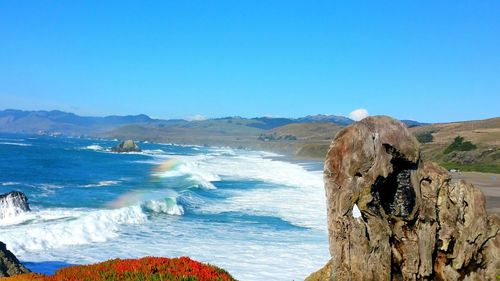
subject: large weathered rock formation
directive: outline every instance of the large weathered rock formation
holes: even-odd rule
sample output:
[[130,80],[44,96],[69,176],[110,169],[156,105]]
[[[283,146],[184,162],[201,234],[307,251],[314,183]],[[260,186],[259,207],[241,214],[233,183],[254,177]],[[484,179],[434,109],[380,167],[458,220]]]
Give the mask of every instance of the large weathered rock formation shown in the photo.
[[25,268],[13,254],[8,250],[7,249],[5,244],[1,242],[0,243],[0,277],[7,277],[30,272],[27,268]]
[[[435,164],[421,161],[418,143],[402,123],[391,118],[381,116],[367,118],[344,129],[338,133],[331,145],[326,159],[324,175],[327,204],[328,224],[331,259],[324,268],[310,276],[308,280],[495,280],[500,271],[500,219],[496,216],[488,216],[485,210],[485,198],[478,188],[463,181],[452,183],[446,170]],[[355,203],[363,215],[359,218],[352,217],[352,210]]]

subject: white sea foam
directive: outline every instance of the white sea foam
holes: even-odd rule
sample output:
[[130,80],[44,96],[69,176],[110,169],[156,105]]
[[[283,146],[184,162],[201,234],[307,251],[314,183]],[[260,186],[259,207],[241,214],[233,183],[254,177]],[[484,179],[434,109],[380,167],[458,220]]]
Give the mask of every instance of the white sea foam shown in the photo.
[[6,145],[21,146],[32,146],[32,145],[27,143],[23,143],[7,142],[0,142],[0,145]]
[[3,227],[0,231],[3,242],[7,243],[12,250],[17,253],[22,253],[28,251],[35,251],[68,246],[73,245],[79,245],[100,242],[104,242],[119,235],[120,225],[133,224],[138,224],[147,220],[147,216],[138,205],[114,210],[60,210],[56,209],[32,214],[24,219],[36,220],[28,224],[17,225],[14,227]]
[[40,210],[33,210],[30,212],[24,212],[17,215],[17,216],[5,218],[0,221],[0,226],[20,225],[29,222],[37,223],[40,222],[47,222],[64,218],[71,218],[76,212],[72,209],[44,209]]
[[326,205],[324,196],[324,192],[322,188],[274,188],[270,189],[260,189],[242,190],[234,191],[228,201],[224,202],[213,202],[199,207],[202,212],[211,213],[218,213],[230,211],[269,216],[276,216],[297,226],[317,229],[322,231],[326,231]]
[[59,189],[64,188],[64,186],[56,184],[46,183],[42,183],[44,184],[40,184],[36,187],[38,187],[45,190],[50,189]]
[[90,184],[82,185],[82,187],[92,188],[93,187],[102,187],[107,186],[116,185],[120,183],[120,181],[114,180],[106,180],[104,181],[100,181],[96,183],[92,184]]
[[256,180],[294,187],[308,187],[312,188],[323,187],[322,178],[321,174],[308,171],[300,165],[291,163],[264,158],[257,154],[246,154],[248,155],[226,156],[196,155],[197,156],[179,156],[178,158],[183,162],[190,172],[196,173],[202,175],[204,179],[211,181],[223,179],[244,180]]
[[25,141],[25,139],[9,138],[1,138],[0,136],[0,141],[12,141],[21,142]]
[[241,190],[234,191],[228,201],[218,201],[200,206],[201,211],[209,213],[218,213],[230,211],[235,211],[261,215],[277,216],[298,226],[308,227],[325,230],[326,208],[322,177],[322,172],[318,171],[312,172],[297,164],[265,158],[263,158],[261,152],[242,151],[234,156],[230,154],[220,155],[175,156],[182,162],[175,169],[159,173],[163,177],[172,177],[187,175],[205,187],[214,186],[213,182],[223,180],[254,180],[276,184],[277,188]]
[[221,180],[217,174],[205,170],[199,166],[201,162],[193,161],[184,161],[177,165],[174,169],[165,171],[157,172],[153,173],[154,176],[161,178],[165,178],[186,176],[188,179],[197,184],[201,187],[209,189],[216,189],[212,182]]
[[168,198],[169,199],[161,200],[150,200],[145,202],[141,204],[141,207],[146,210],[155,213],[163,213],[171,215],[177,215],[179,216],[184,214],[184,210],[182,206],[178,205],[174,199]]
[[93,145],[89,145],[83,148],[84,149],[97,151],[101,151],[104,150],[103,147],[97,144],[91,144]]
[[154,149],[150,150],[144,149],[146,150],[142,150],[143,153],[147,155],[149,154],[150,155],[160,155],[165,154],[165,151],[161,149]]
[[[327,235],[319,237],[309,231],[291,232],[272,232],[266,231],[247,232],[231,224],[210,224],[197,220],[174,219],[151,220],[143,224],[123,225],[123,232],[128,234],[118,236],[110,239],[105,243],[96,243],[91,246],[66,248],[53,248],[48,251],[29,251],[21,252],[13,250],[21,259],[30,261],[63,260],[69,263],[93,263],[116,257],[125,258],[132,258],[150,255],[174,257],[187,255],[199,261],[215,264],[226,269],[237,279],[250,281],[271,280],[283,281],[296,280],[303,280],[307,275],[321,267],[329,259]],[[226,251],[220,249],[231,249]]]
[[[171,170],[159,173],[160,177],[184,177],[208,185],[216,185],[219,180],[252,181],[261,181],[266,183],[263,188],[222,190],[227,192],[228,198],[204,201],[204,197],[185,197],[186,193],[182,193],[184,207],[196,206],[195,212],[206,214],[219,214],[232,211],[253,214],[279,217],[295,225],[310,228],[296,232],[270,230],[266,228],[252,230],[243,224],[211,222],[195,218],[186,220],[175,216],[165,216],[160,214],[182,215],[185,210],[174,200],[162,200],[146,201],[136,205],[113,210],[51,210],[30,214],[15,226],[0,227],[0,237],[22,260],[41,261],[49,259],[67,261],[71,263],[84,263],[95,262],[114,257],[136,257],[148,255],[176,256],[189,255],[199,260],[217,264],[227,269],[239,280],[299,280],[322,265],[329,258],[326,230],[326,210],[321,171],[310,172],[301,165],[265,158],[277,156],[258,152],[238,150],[213,151],[209,148],[202,148],[209,150],[208,155],[187,156],[183,155],[149,154],[152,158],[142,162],[159,164],[167,159],[176,158],[181,162]],[[88,243],[95,243],[85,247],[69,247]],[[219,249],[231,249],[231,251],[219,251]]]
[[56,184],[45,183],[39,184],[28,184],[24,183],[23,185],[25,185],[40,190],[40,192],[33,195],[33,196],[38,197],[45,197],[55,193],[57,189],[61,189],[65,187],[64,186]]
[[3,186],[9,186],[18,185],[21,183],[17,182],[4,182],[0,184]]
[[21,214],[27,212],[22,204],[19,203],[19,199],[18,201],[15,196],[9,194],[4,197],[0,198],[0,223],[4,220],[8,220]]

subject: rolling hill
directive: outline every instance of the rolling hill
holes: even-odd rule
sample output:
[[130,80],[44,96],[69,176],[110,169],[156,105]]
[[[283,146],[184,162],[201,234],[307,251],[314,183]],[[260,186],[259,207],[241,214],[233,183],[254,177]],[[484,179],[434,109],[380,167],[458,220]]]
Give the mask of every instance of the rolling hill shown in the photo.
[[[268,117],[246,118],[237,116],[195,121],[176,119],[171,120],[153,119],[146,115],[93,117],[88,117],[60,111],[26,111],[9,109],[0,111],[0,132],[14,133],[66,135],[142,140],[156,142],[167,142],[183,144],[190,144],[268,150],[300,157],[322,159],[336,133],[345,126],[354,122],[346,117],[331,115],[315,115],[298,118],[276,118]],[[449,168],[465,170],[486,171],[500,173],[500,118],[491,119],[448,123],[424,124],[416,121],[402,120],[422,143],[422,154],[425,159],[437,162]],[[462,137],[464,142],[474,149],[464,150],[459,146],[454,150],[444,152],[458,136]]]
[[[452,168],[467,171],[479,171],[500,173],[500,117],[482,120],[435,124],[416,127],[410,129],[418,138],[427,135],[427,141],[423,141],[422,146],[422,154],[424,158],[437,162],[448,168]],[[445,151],[454,141],[459,136],[463,138],[465,142],[469,142],[477,148],[467,150],[455,149],[447,153]]]

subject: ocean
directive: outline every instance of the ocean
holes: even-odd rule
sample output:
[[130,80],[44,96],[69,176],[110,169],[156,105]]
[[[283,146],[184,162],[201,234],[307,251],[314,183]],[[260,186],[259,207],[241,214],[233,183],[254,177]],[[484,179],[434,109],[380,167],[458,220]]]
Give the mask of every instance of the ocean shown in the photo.
[[329,260],[325,200],[322,179],[322,162],[299,162],[268,152],[170,144],[138,143],[144,152],[117,154],[108,150],[119,142],[111,140],[0,134],[0,193],[18,190],[27,194],[32,212],[17,214],[7,208],[0,208],[0,239],[19,259],[35,272],[50,273],[64,265],[94,263],[113,258],[133,258],[147,256],[162,256],[169,257],[186,256],[224,268],[241,281],[288,280],[303,280],[306,276],[322,267]]

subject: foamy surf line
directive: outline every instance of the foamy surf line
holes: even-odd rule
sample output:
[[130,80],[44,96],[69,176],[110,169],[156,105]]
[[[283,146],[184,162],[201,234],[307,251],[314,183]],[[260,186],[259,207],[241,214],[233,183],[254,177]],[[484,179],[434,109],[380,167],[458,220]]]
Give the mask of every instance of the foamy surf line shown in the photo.
[[97,144],[91,144],[93,145],[89,145],[82,148],[82,149],[91,150],[100,151],[105,149],[101,146]]
[[23,143],[7,142],[0,142],[0,145],[5,145],[20,146],[32,146],[32,145],[27,143]]
[[121,226],[147,223],[149,214],[160,213],[179,216],[183,214],[182,206],[177,205],[176,200],[172,198],[164,198],[157,200],[147,200],[134,205],[111,210],[71,209],[49,209],[31,212],[19,213],[14,216],[0,220],[0,236],[3,242],[16,252],[22,254],[27,252],[40,251],[53,248],[63,248],[69,246],[106,242],[120,235]]
[[23,253],[29,251],[37,251],[74,245],[80,245],[106,241],[117,236],[119,230],[119,226],[123,224],[137,224],[145,221],[147,217],[138,206],[114,210],[84,211],[62,211],[64,216],[58,216],[58,210],[46,212],[29,214],[40,221],[28,224],[18,225],[14,227],[4,227],[0,232],[3,242],[7,243],[15,252]]
[[317,188],[323,186],[321,171],[309,171],[302,166],[298,164],[267,158],[257,154],[252,154],[248,153],[247,155],[223,155],[225,156],[203,154],[191,156],[179,155],[161,156],[152,161],[139,161],[137,162],[155,164],[159,166],[163,165],[169,161],[179,161],[176,167],[163,171],[155,171],[153,175],[168,177],[178,176],[181,174],[189,174],[200,178],[206,182],[212,182],[226,179],[233,180],[256,180],[294,187],[304,187]]
[[90,184],[80,185],[83,187],[89,188],[96,187],[102,187],[116,185],[120,183],[122,181],[114,180],[103,180],[105,181],[100,181],[96,183]]
[[196,210],[206,213],[214,214],[231,211],[268,216],[276,216],[296,226],[325,230],[326,212],[322,174],[320,170],[313,171],[305,169],[306,163],[293,163],[275,159],[273,155],[256,151],[238,151],[238,153],[226,153],[227,148],[219,155],[211,153],[194,155],[157,156],[152,160],[143,160],[139,162],[153,164],[152,176],[160,179],[164,178],[183,177],[196,181],[203,188],[215,188],[218,181],[230,180],[239,181],[259,181],[273,184],[277,187],[262,189],[245,189],[233,191],[230,197],[226,200],[200,204]]

